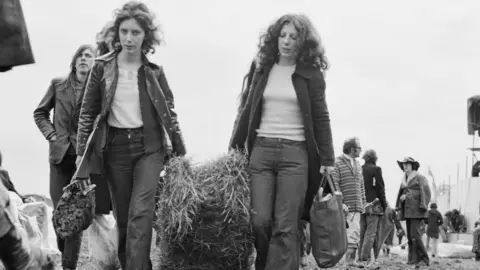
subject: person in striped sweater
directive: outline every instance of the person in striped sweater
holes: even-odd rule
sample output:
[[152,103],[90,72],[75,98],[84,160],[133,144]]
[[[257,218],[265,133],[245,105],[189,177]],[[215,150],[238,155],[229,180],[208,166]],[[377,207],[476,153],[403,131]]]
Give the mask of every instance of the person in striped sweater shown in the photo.
[[348,266],[357,267],[361,267],[361,264],[356,263],[355,258],[360,238],[360,216],[364,211],[364,207],[366,203],[365,189],[362,171],[362,167],[357,159],[360,155],[362,151],[359,139],[355,137],[345,140],[343,147],[343,155],[336,158],[334,169],[332,173],[332,177],[336,190],[341,191],[343,196],[344,210],[347,212],[346,217],[348,225],[347,231],[348,243],[348,249],[345,255],[345,259]]

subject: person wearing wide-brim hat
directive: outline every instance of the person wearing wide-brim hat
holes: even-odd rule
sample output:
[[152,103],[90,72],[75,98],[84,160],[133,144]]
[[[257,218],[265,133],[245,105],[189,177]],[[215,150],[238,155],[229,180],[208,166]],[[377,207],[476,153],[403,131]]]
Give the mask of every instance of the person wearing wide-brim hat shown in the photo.
[[406,220],[406,227],[408,243],[408,264],[413,264],[421,266],[425,265],[429,265],[429,258],[426,249],[422,240],[422,222],[428,215],[428,207],[431,197],[431,192],[426,177],[417,172],[421,164],[411,157],[407,157],[400,161],[396,161],[404,173],[401,179],[401,183],[398,194],[396,204],[399,220]]

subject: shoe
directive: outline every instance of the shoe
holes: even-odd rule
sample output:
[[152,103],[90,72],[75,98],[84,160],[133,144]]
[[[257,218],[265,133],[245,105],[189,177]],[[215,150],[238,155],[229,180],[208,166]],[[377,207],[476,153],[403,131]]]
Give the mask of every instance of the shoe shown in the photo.
[[352,262],[347,262],[347,264],[346,265],[350,267],[361,268],[365,268],[366,263],[362,262],[350,261]]
[[415,265],[415,269],[417,269],[428,266],[430,265],[424,261],[421,261],[416,264]]

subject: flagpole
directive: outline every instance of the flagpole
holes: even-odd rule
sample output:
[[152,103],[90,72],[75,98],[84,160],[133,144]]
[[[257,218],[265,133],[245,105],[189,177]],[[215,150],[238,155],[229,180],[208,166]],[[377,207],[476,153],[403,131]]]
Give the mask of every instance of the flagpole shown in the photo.
[[449,174],[448,181],[448,209],[451,209],[451,178]]
[[461,164],[457,163],[457,186],[459,182],[459,173],[460,165]]
[[466,156],[466,160],[465,167],[466,168],[465,173],[465,178],[469,177],[468,176],[468,156]]

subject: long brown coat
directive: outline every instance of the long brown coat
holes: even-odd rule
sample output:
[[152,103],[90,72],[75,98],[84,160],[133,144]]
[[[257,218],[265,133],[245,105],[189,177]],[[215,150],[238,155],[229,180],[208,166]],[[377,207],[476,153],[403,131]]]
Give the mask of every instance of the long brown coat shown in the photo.
[[[325,90],[326,86],[323,74],[320,69],[312,67],[297,65],[294,73],[292,76],[292,82],[296,92],[304,123],[304,129],[308,151],[309,177],[307,192],[305,202],[305,209],[302,219],[309,220],[309,210],[320,185],[321,179],[321,175],[319,171],[321,165],[326,166],[333,166],[335,160],[329,114],[325,96]],[[262,99],[271,67],[265,67],[263,68],[258,68],[253,77],[251,86],[245,104],[237,117],[229,146],[232,148],[245,149],[248,154],[251,153],[256,136],[256,129],[259,127],[261,119]]]
[[[428,206],[430,202],[431,198],[431,193],[427,179],[421,174],[417,174],[417,175],[407,182],[406,186],[401,185],[397,196],[396,207],[400,212],[399,219],[403,220],[411,218],[419,218],[423,219],[428,217]],[[404,193],[407,197],[403,203],[400,198]]]

